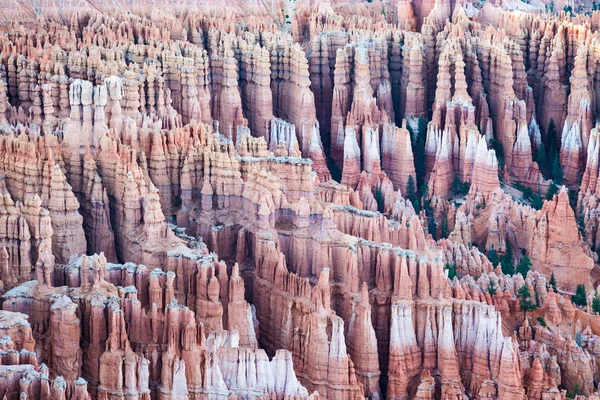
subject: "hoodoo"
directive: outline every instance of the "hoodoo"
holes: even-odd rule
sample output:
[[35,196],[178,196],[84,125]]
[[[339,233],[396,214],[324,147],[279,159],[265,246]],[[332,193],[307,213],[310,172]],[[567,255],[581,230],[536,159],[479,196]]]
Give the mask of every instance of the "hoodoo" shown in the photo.
[[175,2],[127,1],[0,0],[0,353],[0,398],[8,400],[317,400],[483,400],[600,400],[600,6],[592,0],[188,0]]

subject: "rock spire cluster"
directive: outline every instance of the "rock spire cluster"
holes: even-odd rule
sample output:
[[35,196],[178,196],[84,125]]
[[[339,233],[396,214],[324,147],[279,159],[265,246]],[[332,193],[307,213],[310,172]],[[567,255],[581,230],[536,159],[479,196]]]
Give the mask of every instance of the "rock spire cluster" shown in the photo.
[[599,399],[600,361],[600,124],[600,13],[584,2],[404,0],[375,1],[325,0],[126,2],[0,1],[0,213],[0,397],[7,400],[196,400],[223,399],[350,400],[475,399],[526,400]]

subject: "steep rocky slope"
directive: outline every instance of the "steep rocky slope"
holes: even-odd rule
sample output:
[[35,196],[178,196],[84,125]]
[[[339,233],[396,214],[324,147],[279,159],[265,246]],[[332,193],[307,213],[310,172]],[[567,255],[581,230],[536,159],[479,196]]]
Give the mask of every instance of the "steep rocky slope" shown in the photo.
[[7,399],[101,400],[264,399],[599,399],[600,363],[600,269],[600,125],[600,13],[572,3],[423,0],[180,1],[163,4],[140,1],[32,1],[0,2],[0,289],[0,396]]

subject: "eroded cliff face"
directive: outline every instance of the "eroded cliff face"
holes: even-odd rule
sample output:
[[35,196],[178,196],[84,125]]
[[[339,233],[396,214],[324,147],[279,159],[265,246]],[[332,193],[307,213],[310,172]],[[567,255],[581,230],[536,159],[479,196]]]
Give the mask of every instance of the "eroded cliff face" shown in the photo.
[[386,1],[202,1],[165,4],[49,0],[3,7],[0,41],[0,207],[0,395],[7,399],[100,400],[267,399],[564,399],[569,395],[598,400],[600,337],[597,250],[600,244],[599,127],[593,125],[599,116],[600,14],[570,16],[539,12],[544,6],[522,4],[523,13],[512,2]]

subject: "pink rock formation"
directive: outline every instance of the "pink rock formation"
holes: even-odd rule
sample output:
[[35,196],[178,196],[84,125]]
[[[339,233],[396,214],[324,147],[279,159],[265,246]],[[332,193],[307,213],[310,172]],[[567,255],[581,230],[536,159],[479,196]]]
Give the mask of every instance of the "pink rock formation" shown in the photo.
[[405,126],[401,128],[397,128],[390,124],[383,127],[381,143],[382,153],[382,168],[394,185],[395,189],[400,189],[405,195],[407,193],[409,176],[412,176],[414,181],[416,176],[414,164],[414,156],[412,152],[412,147],[410,135]]
[[82,227],[83,220],[82,216],[78,213],[79,204],[59,166],[55,165],[52,169],[48,204],[48,208],[52,225],[52,251],[56,255],[58,263],[66,263],[72,255],[80,255],[86,252],[85,234]]
[[590,270],[594,267],[590,251],[582,243],[582,239],[578,230],[574,214],[569,202],[567,190],[563,187],[558,194],[554,196],[553,200],[545,203],[541,211],[541,217],[533,233],[533,238],[530,252],[532,260],[540,265],[540,270],[549,276],[552,271],[562,284],[571,289],[581,282],[588,283]]
[[[369,2],[342,1],[206,1],[151,5],[141,2],[1,2],[0,29],[0,197],[0,397],[79,400],[246,398],[293,399],[424,399],[562,399],[578,390],[580,398],[596,399],[600,322],[594,312],[598,286],[597,249],[600,243],[599,129],[591,125],[599,115],[597,14],[585,15],[587,4],[572,4],[574,15],[545,13],[541,4],[436,0]],[[523,286],[529,290],[536,311],[523,308]],[[583,282],[587,304],[572,295]]]

